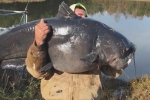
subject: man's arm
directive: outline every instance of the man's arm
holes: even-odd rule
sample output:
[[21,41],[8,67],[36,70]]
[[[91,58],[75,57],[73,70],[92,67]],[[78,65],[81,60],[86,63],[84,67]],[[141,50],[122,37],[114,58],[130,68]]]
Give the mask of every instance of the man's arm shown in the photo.
[[27,57],[25,63],[26,61],[26,67],[29,73],[34,77],[39,79],[46,78],[44,77],[48,76],[48,72],[41,72],[41,68],[45,65],[47,64],[47,51],[45,45],[45,40],[47,35],[50,31],[50,30],[49,26],[45,23],[44,24],[44,20],[42,18],[41,20],[35,27],[35,38],[33,43],[30,47],[27,53]]

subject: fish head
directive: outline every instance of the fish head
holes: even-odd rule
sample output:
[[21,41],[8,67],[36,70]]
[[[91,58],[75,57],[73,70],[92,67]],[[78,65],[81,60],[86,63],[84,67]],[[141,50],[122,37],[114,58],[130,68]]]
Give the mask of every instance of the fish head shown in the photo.
[[132,44],[132,43],[127,47],[123,47],[123,48],[111,45],[110,45],[107,47],[103,48],[103,52],[105,56],[105,62],[104,60],[105,64],[106,64],[112,67],[113,68],[118,70],[122,70],[126,68],[131,62],[134,56],[135,49],[135,45]]
[[113,68],[118,70],[122,70],[126,68],[131,62],[134,56],[134,54],[136,50],[136,46],[131,42],[124,36],[120,33],[115,31],[115,32],[108,29],[107,30],[105,33],[106,34],[101,34],[99,35],[99,39],[96,40],[98,40],[96,45],[99,44],[100,44],[99,47],[97,47],[99,54],[99,61],[102,62],[101,65],[107,65]]

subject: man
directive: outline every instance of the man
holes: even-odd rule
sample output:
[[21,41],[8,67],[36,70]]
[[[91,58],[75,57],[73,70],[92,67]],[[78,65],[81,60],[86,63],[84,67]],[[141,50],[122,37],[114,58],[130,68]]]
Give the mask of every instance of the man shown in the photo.
[[71,11],[75,11],[73,12],[78,16],[83,17],[81,18],[87,17],[87,13],[88,15],[86,7],[80,3],[75,3],[77,4],[73,4],[69,7],[73,10]]
[[[45,47],[45,41],[47,34],[51,31],[49,27],[44,21],[42,18],[41,20],[35,27],[35,39],[33,43],[30,47],[27,53],[27,57],[26,62],[28,72],[34,77],[38,79],[41,79],[41,91],[42,97],[46,100],[100,100],[101,89],[100,74],[100,70],[107,75],[109,75],[115,77],[119,75],[116,71],[116,70],[109,68],[95,68],[89,71],[78,74],[72,74],[58,71],[54,69],[53,68],[46,72],[41,72],[40,70],[46,63],[47,65],[47,51]],[[72,10],[79,16],[84,18],[85,17],[87,16],[87,13],[85,8],[81,6],[79,8],[75,6]]]

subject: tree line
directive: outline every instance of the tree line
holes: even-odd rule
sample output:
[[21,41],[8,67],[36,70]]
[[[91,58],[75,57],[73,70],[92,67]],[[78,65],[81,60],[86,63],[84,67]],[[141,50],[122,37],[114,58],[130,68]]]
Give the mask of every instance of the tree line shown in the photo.
[[[28,10],[28,21],[30,21],[42,18],[46,18],[55,17],[58,11],[59,4],[63,1],[69,5],[73,4],[74,3],[80,2],[86,6],[89,15],[92,15],[99,12],[102,14],[103,12],[107,11],[110,15],[115,14],[116,18],[119,17],[120,14],[123,14],[126,18],[130,17],[134,17],[134,18],[138,17],[141,19],[145,16],[149,17],[150,15],[150,3],[148,2],[126,1],[128,0],[44,0],[46,1],[41,0],[44,2],[29,2],[27,12]],[[13,15],[9,16],[4,16],[6,17],[0,16],[0,27],[7,27],[18,24],[20,22],[22,15]],[[0,9],[13,10],[19,10],[23,11],[27,5],[27,2],[20,2],[6,3],[2,2],[4,3],[0,3]],[[0,12],[0,14],[7,13],[5,12]],[[11,0],[7,0],[9,1]],[[16,0],[18,1],[20,0]],[[31,1],[33,0],[29,0]]]

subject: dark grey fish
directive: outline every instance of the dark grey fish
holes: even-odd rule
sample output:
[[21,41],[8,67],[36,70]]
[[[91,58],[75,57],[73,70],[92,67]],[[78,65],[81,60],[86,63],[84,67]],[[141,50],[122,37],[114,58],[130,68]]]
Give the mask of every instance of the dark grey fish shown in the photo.
[[[102,23],[93,19],[87,18],[81,18],[75,15],[73,11],[72,11],[63,1],[59,7],[59,9],[57,17],[53,18],[45,18],[46,23],[52,27],[52,32],[48,35],[47,40],[47,46],[48,52],[50,59],[48,66],[47,65],[40,70],[45,71],[53,67],[60,71],[72,73],[77,73],[84,72],[99,66],[109,66],[118,70],[121,70],[127,67],[133,57],[133,53],[135,52],[135,45],[129,41],[126,37],[121,34],[113,29]],[[6,64],[7,60],[10,65],[9,61],[16,59],[17,60],[16,65],[18,65],[18,60],[26,58],[26,54],[29,47],[32,43],[34,39],[34,27],[39,21],[40,20],[36,20],[17,27],[11,30],[10,31],[0,35],[0,62],[4,62],[4,60]],[[4,66],[0,66],[4,68],[6,67]],[[15,64],[15,62],[12,63]]]

